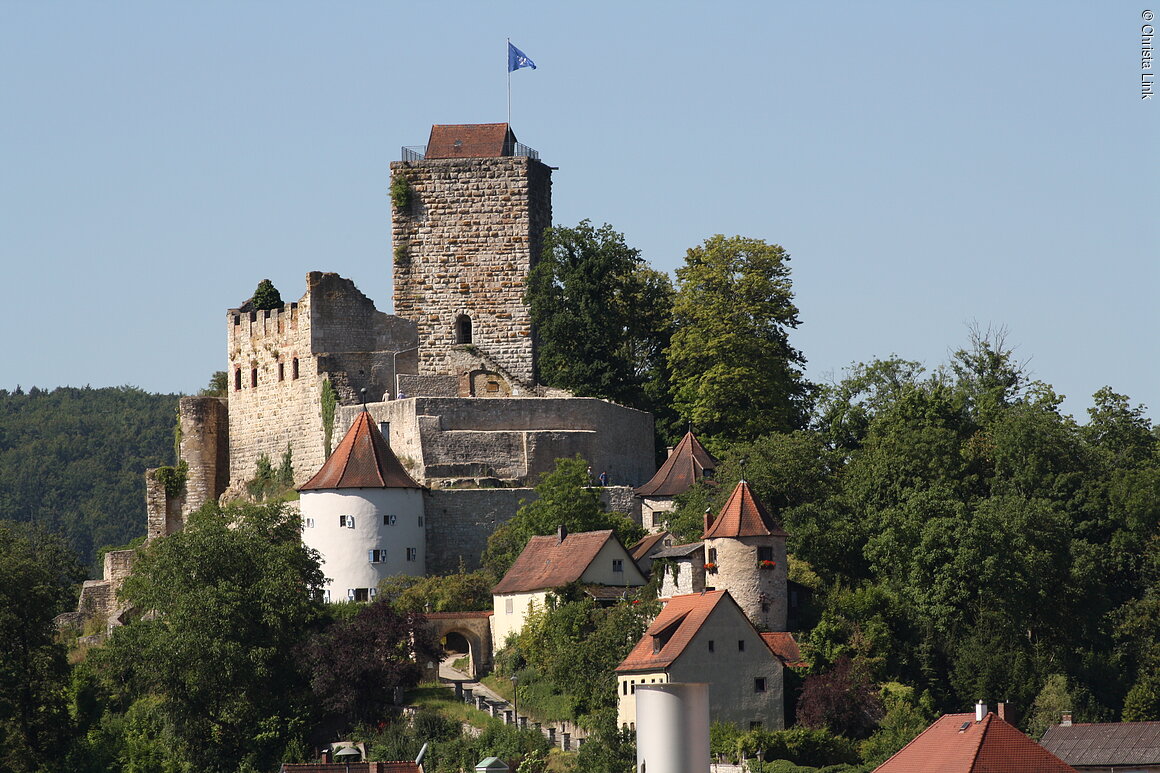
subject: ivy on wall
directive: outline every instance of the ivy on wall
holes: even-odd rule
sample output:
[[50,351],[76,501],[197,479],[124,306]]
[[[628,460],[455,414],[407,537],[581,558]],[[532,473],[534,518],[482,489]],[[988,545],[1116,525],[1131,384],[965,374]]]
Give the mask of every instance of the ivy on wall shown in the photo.
[[338,395],[329,379],[324,379],[322,386],[320,402],[324,433],[324,440],[325,454],[328,459],[331,454],[335,414],[338,401]]

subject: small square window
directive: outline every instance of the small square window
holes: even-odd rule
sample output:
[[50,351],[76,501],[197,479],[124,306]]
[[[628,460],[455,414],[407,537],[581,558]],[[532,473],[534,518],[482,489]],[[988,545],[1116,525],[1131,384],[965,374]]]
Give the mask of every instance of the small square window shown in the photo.
[[623,559],[612,559],[612,568],[614,573],[623,573],[624,569],[623,564]]
[[383,549],[372,549],[368,551],[368,561],[371,563],[384,563],[387,559],[387,551]]
[[759,562],[764,561],[774,561],[773,548],[769,546],[759,546],[757,549],[757,557]]
[[383,519],[383,525],[395,525],[397,520],[397,516],[392,514],[384,514]]
[[329,589],[323,591],[323,600],[326,604],[331,602],[331,592]]
[[352,529],[355,528],[354,519],[354,515],[340,515],[339,526],[343,528],[348,528]]
[[278,361],[277,370],[277,379],[279,382],[284,381],[284,363]]
[[745,641],[743,640],[738,640],[738,651],[741,652],[745,651]]
[[513,614],[513,599],[507,598],[505,601],[505,614]]
[[761,677],[757,677],[754,681],[754,688],[755,692],[765,692],[766,688],[766,682],[765,678]]
[[311,517],[304,518],[304,528],[315,528],[315,519]]
[[715,652],[715,644],[714,640],[708,640],[708,651],[711,652]]
[[421,514],[418,517],[418,525],[421,529],[424,525],[424,518]]
[[406,549],[406,560],[412,562],[417,561],[417,548],[410,547]]

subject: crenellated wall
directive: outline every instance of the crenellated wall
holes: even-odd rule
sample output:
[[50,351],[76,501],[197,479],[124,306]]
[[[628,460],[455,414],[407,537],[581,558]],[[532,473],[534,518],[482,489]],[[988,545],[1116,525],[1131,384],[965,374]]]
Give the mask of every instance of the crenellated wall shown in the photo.
[[[409,206],[393,208],[394,282],[394,313],[417,321],[422,348],[420,372],[454,373],[451,357],[454,346],[468,344],[484,352],[516,379],[530,385],[534,383],[534,338],[528,309],[522,301],[527,273],[538,257],[544,229],[551,225],[551,168],[529,157],[435,159],[391,163],[392,182],[403,177],[412,191]],[[471,340],[457,338],[457,318],[470,318]]]

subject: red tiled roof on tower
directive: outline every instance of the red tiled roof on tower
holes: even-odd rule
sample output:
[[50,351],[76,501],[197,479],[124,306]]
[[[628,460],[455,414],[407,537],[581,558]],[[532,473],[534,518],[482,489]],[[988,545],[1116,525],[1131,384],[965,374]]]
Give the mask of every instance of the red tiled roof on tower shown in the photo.
[[433,125],[424,157],[426,159],[480,158],[511,156],[517,139],[507,123],[489,124],[441,125]]
[[974,714],[945,714],[888,760],[875,769],[873,773],[1076,773],[1075,769],[1060,760],[1014,727],[991,712],[977,722]]
[[299,491],[346,488],[422,488],[410,476],[394,454],[369,413],[365,409],[359,415],[339,445],[316,474],[306,483],[299,487]]
[[492,589],[492,593],[498,595],[556,588],[578,580],[608,541],[616,539],[612,529],[563,535],[563,540],[559,535],[537,536],[532,537],[520,555],[499,583]]
[[707,524],[703,538],[707,539],[764,536],[788,536],[777,524],[753,493],[745,480],[739,483],[718,515],[711,523]]
[[702,445],[690,431],[685,435],[654,476],[645,484],[634,491],[640,496],[675,496],[684,492],[705,475],[706,470],[710,471],[710,476],[719,463]]

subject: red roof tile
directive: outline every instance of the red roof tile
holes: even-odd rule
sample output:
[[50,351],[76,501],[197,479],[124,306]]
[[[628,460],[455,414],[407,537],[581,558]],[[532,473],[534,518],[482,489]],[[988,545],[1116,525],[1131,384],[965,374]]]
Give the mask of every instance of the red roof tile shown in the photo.
[[647,535],[639,541],[628,548],[630,554],[634,561],[640,561],[640,559],[647,556],[650,551],[659,546],[663,546],[662,541],[667,538],[671,538],[672,535],[667,531],[663,531],[655,534]]
[[410,476],[394,454],[368,412],[364,410],[359,415],[337,448],[313,477],[297,490],[302,491],[348,488],[422,488]]
[[644,485],[636,489],[637,494],[643,496],[675,496],[688,490],[695,482],[703,477],[706,470],[715,470],[718,464],[717,460],[708,452],[690,431],[685,435],[654,476]]
[[483,158],[507,156],[511,155],[516,139],[508,124],[504,123],[489,124],[441,125],[433,125],[424,157],[426,159]]
[[798,644],[791,633],[785,632],[761,632],[761,637],[773,653],[787,666],[803,666],[808,665],[803,659]]
[[703,535],[704,539],[762,536],[770,535],[784,537],[788,536],[777,524],[757,498],[753,494],[747,482],[743,480],[739,483],[718,515],[708,527]]
[[741,612],[727,590],[720,590],[674,597],[670,599],[641,639],[629,654],[616,668],[617,672],[651,671],[667,669],[683,652],[720,603],[731,604]]
[[518,558],[499,583],[491,591],[498,595],[556,588],[578,580],[607,542],[615,539],[612,529],[566,535],[562,543],[556,535],[532,537]]
[[1076,773],[1074,769],[1037,744],[1017,729],[992,713],[988,713],[981,722],[976,722],[974,713],[944,715],[888,760],[875,769],[874,773]]

